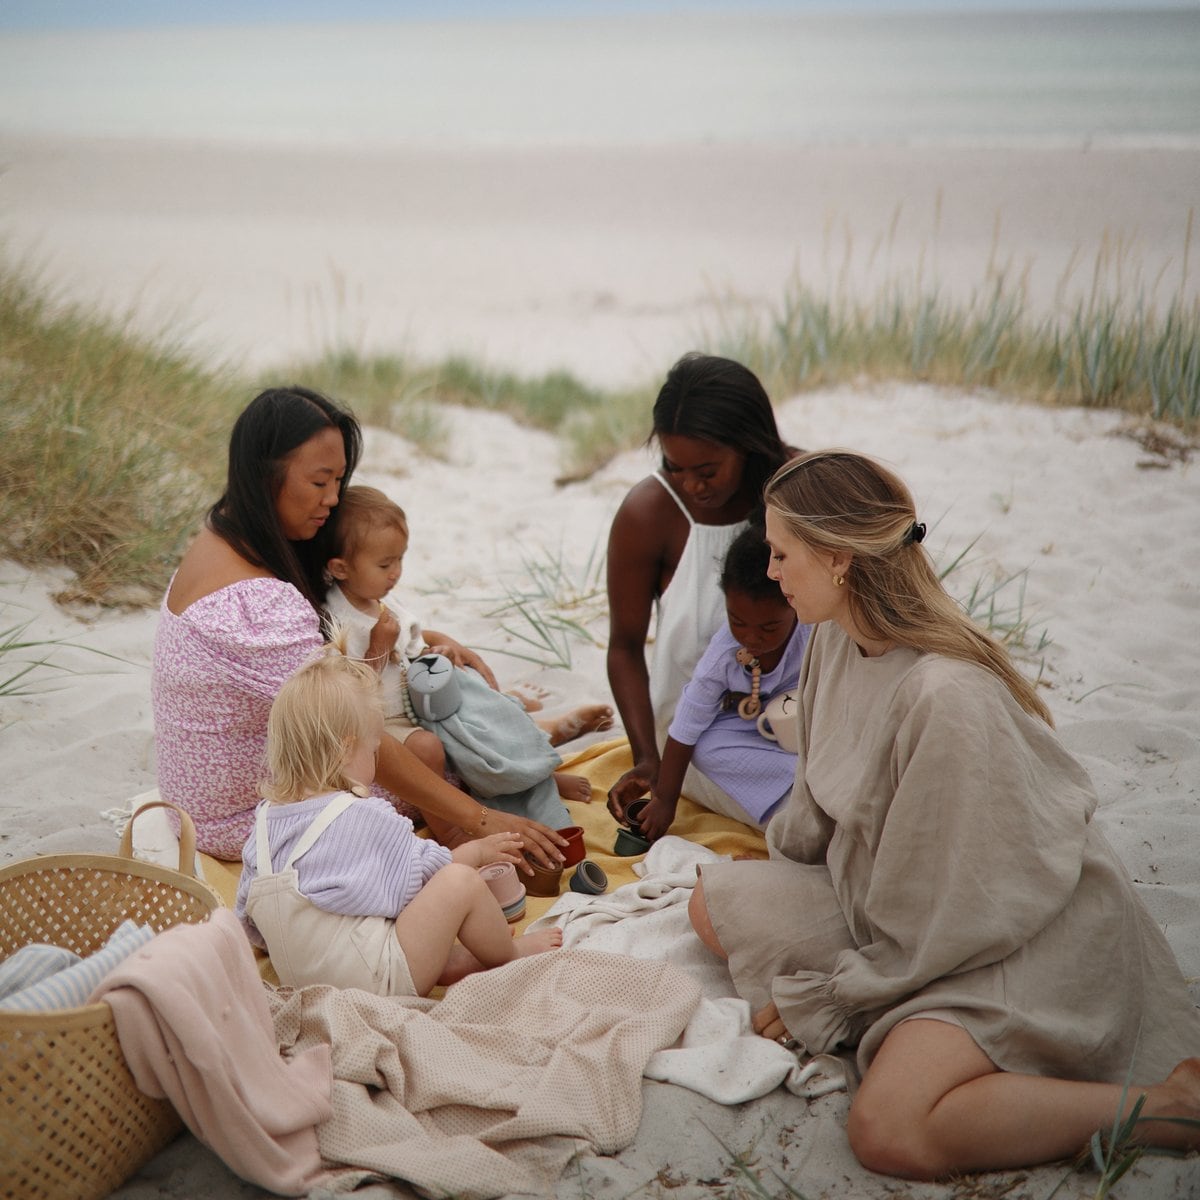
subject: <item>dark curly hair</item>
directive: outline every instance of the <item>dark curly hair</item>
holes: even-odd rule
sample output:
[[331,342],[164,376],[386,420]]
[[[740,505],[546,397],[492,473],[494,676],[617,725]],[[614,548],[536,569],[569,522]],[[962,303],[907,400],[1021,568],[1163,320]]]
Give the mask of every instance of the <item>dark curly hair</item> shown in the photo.
[[778,582],[768,577],[767,572],[770,560],[770,549],[765,541],[762,527],[753,523],[749,527],[740,532],[730,545],[725,557],[719,582],[723,592],[736,591],[758,600],[778,600],[781,604],[785,604]]

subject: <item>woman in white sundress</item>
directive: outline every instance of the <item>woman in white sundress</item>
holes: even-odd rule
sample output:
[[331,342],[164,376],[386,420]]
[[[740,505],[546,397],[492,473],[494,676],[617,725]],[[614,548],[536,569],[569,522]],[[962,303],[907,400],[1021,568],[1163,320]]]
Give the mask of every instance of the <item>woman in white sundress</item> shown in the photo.
[[[793,453],[780,437],[769,398],[753,371],[729,359],[689,353],[672,366],[654,404],[652,436],[662,451],[662,468],[633,487],[620,505],[611,527],[606,561],[610,627],[607,667],[610,687],[631,745],[633,765],[610,789],[608,807],[619,820],[626,806],[650,791],[657,778],[661,750],[680,695],[704,649],[726,616],[718,577],[729,545],[760,509],[763,483]],[[698,772],[690,770],[684,792],[702,804],[742,820],[741,810]],[[652,615],[656,616],[652,664],[647,668],[646,645]]]

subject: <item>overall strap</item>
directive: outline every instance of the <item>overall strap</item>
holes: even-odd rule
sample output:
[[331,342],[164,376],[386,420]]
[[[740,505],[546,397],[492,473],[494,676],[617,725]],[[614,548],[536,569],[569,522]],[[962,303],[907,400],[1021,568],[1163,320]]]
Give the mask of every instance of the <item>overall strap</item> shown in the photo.
[[678,494],[670,485],[662,474],[657,470],[652,473],[652,477],[656,479],[661,484],[668,494],[676,504],[687,520],[690,526],[695,524],[693,519],[684,502]]
[[256,874],[261,876],[274,873],[271,860],[266,817],[270,802],[263,802],[257,808],[255,820],[255,827],[257,862],[257,869]]
[[312,821],[299,840],[288,859],[283,869],[290,870],[299,858],[303,856],[315,843],[320,836],[338,816],[356,802],[357,797],[348,792],[339,792]]

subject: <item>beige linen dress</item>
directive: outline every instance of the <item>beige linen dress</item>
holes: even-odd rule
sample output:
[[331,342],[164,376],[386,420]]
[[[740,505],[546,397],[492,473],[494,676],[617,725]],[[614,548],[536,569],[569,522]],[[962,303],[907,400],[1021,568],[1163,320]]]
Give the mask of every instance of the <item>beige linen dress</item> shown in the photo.
[[1200,1019],[1171,951],[1108,842],[1092,821],[1097,799],[1086,774],[1044,723],[1026,714],[999,680],[982,667],[904,648],[868,659],[836,624],[827,621],[815,630],[801,676],[800,765],[794,791],[767,828],[771,861],[715,863],[702,871],[709,911],[739,992],[757,1010],[773,998],[789,1031],[813,1054],[858,1047],[857,1064],[864,1071],[890,1029],[907,1017],[935,1009],[960,1022],[1000,1069],[1076,1079],[1156,1083],[1182,1058],[1200,1053]]

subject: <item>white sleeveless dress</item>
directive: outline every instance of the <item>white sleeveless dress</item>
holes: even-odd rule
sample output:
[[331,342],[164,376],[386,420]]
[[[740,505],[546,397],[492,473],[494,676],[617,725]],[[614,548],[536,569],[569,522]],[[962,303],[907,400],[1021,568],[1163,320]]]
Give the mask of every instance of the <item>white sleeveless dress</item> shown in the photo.
[[[750,523],[745,520],[726,525],[706,525],[695,522],[682,500],[658,471],[654,476],[683,513],[689,527],[687,540],[670,584],[658,599],[653,654],[649,671],[649,693],[655,721],[656,737],[661,752],[679,697],[713,635],[725,619],[725,600],[719,582],[724,559],[732,542]],[[725,792],[695,769],[689,768],[683,790],[686,796],[705,807],[746,823],[746,813]]]

